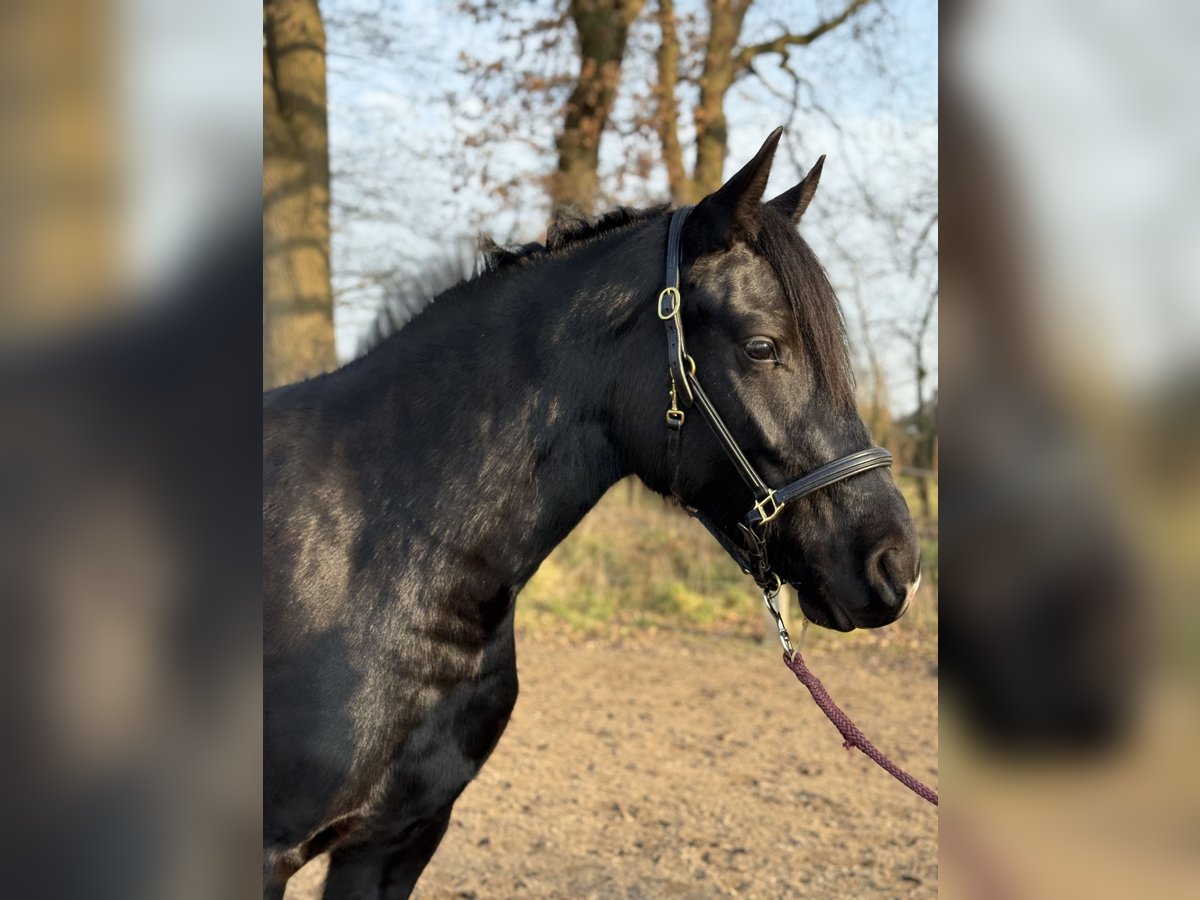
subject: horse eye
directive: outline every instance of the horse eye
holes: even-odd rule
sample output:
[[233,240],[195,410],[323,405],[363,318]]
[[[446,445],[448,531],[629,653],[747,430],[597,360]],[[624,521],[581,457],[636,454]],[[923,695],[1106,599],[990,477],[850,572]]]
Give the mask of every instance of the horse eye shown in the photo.
[[753,338],[744,344],[744,349],[746,353],[752,360],[761,361],[774,361],[778,359],[775,346],[771,340],[764,338]]

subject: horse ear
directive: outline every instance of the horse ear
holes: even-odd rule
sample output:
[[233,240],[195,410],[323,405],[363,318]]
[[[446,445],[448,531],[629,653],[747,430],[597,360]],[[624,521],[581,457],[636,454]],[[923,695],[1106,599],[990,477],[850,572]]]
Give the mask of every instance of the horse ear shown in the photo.
[[705,244],[727,247],[737,235],[751,235],[756,231],[753,215],[763,196],[773,160],[783,129],[779,126],[771,133],[753,159],[728,180],[722,187],[699,202],[691,217],[703,225],[708,239]]
[[818,186],[826,155],[822,155],[800,183],[769,202],[768,205],[789,217],[794,223],[799,221],[812,200]]

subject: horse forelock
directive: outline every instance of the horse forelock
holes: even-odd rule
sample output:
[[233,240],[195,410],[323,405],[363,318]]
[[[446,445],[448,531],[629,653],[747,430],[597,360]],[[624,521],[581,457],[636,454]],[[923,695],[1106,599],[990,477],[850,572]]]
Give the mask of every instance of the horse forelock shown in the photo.
[[757,233],[751,238],[752,249],[770,264],[779,282],[816,375],[834,404],[853,408],[855,385],[844,318],[840,305],[823,266],[807,243],[800,236],[789,218],[764,205],[757,213]]

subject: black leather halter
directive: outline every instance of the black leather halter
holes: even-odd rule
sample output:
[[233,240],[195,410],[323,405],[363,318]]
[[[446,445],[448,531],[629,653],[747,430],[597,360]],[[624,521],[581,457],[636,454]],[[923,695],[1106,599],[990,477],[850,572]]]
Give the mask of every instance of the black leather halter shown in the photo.
[[[781,488],[773,490],[758,473],[741,449],[698,380],[695,361],[686,351],[681,315],[682,297],[680,289],[681,239],[684,223],[692,207],[684,206],[673,212],[670,222],[666,260],[665,286],[657,298],[657,314],[666,329],[670,378],[670,407],[665,414],[668,431],[668,461],[671,492],[688,513],[699,519],[745,573],[752,576],[765,593],[777,590],[780,583],[769,562],[762,526],[774,519],[789,504],[830,485],[870,470],[891,465],[892,456],[886,449],[875,447],[852,453],[825,464]],[[680,458],[680,438],[687,410],[697,407],[726,454],[753,494],[754,504],[738,525],[741,541],[729,535],[700,510],[689,505],[679,494],[677,487]]]

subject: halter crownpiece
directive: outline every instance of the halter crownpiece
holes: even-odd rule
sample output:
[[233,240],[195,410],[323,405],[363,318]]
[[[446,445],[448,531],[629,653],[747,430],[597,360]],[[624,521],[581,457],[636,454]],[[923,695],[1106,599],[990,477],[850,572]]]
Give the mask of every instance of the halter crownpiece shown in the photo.
[[[667,338],[671,404],[665,415],[668,432],[668,462],[671,493],[687,512],[701,522],[745,573],[752,576],[764,593],[773,596],[781,582],[770,566],[762,527],[779,515],[786,505],[833,484],[874,469],[891,465],[892,455],[884,448],[874,447],[852,453],[825,464],[778,489],[772,489],[759,474],[742,450],[698,380],[696,362],[687,352],[682,323],[682,297],[680,279],[682,262],[681,245],[684,223],[693,206],[682,206],[672,213],[668,234],[664,285],[657,298],[657,315],[664,324]],[[741,541],[730,536],[703,512],[684,501],[678,490],[681,433],[689,410],[696,406],[727,456],[751,491],[754,501],[749,511],[738,524]]]

